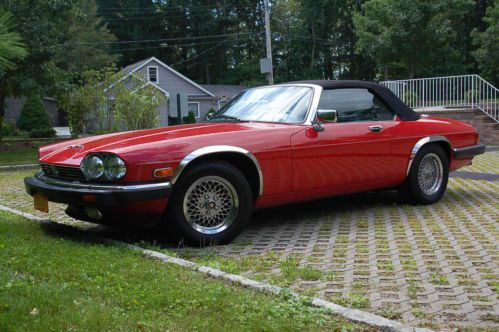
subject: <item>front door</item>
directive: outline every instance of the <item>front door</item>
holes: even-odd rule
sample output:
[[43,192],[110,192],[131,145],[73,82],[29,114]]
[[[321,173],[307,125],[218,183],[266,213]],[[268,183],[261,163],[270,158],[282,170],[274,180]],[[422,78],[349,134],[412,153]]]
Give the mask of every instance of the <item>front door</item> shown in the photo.
[[368,183],[387,178],[389,165],[389,157],[391,145],[388,128],[394,125],[395,114],[383,104],[379,98],[367,89],[349,88],[323,90],[318,109],[335,110],[337,114],[336,122],[321,121],[324,130],[314,135],[310,135],[310,131],[302,131],[292,136],[291,141],[293,152],[293,190],[297,191],[330,187]]

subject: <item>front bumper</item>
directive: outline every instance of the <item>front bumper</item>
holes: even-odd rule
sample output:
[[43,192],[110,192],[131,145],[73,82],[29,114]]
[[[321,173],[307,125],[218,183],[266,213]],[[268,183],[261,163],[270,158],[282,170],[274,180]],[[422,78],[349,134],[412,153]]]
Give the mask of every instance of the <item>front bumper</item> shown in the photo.
[[473,157],[477,155],[482,154],[485,152],[485,145],[483,144],[477,144],[479,145],[474,145],[461,148],[454,148],[453,150],[455,158],[468,158]]
[[110,185],[90,184],[60,180],[48,177],[42,173],[38,173],[33,177],[28,177],[24,179],[26,192],[30,195],[41,194],[46,196],[49,201],[76,206],[101,207],[115,207],[126,203],[166,198],[170,196],[172,189],[172,184],[168,182],[133,184],[120,184]]

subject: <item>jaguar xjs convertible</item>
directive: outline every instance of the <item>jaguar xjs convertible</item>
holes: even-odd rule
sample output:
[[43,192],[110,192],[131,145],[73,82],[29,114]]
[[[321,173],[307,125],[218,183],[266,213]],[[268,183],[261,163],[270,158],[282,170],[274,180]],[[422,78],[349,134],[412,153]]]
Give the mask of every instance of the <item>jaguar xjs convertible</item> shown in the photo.
[[117,225],[156,226],[163,232],[176,234],[192,244],[229,243],[248,222],[253,209],[280,205],[331,196],[385,188],[398,188],[401,195],[415,204],[431,204],[440,200],[446,189],[449,172],[470,164],[475,155],[483,153],[485,149],[473,127],[454,120],[421,116],[402,102],[388,89],[375,83],[359,81],[302,81],[249,89],[234,98],[205,122],[201,123],[111,134],[84,138],[41,147],[39,153],[40,173],[25,179],[26,192],[33,196],[36,209],[48,212],[48,201],[67,204],[66,213],[71,217],[88,222]]

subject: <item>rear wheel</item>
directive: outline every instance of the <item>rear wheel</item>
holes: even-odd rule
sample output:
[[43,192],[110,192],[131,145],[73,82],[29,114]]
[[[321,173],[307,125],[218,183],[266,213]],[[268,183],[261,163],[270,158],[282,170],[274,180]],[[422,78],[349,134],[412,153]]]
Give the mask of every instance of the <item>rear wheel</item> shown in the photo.
[[401,193],[412,202],[418,204],[431,204],[440,200],[443,196],[447,186],[449,170],[448,159],[446,154],[442,147],[433,143],[432,145],[423,146],[414,159],[408,176],[404,184],[401,189]]
[[191,245],[202,246],[228,243],[238,235],[249,220],[252,208],[252,194],[249,183],[241,172],[231,164],[221,161],[212,161],[199,164],[190,169],[176,182],[173,194],[170,199],[166,219],[162,221],[166,228],[172,228],[177,231],[178,235]]

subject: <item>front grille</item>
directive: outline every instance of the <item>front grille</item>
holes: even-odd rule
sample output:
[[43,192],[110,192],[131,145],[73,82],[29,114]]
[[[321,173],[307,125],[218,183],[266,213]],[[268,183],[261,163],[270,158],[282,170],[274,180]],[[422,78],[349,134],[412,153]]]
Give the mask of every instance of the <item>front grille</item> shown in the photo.
[[68,180],[83,181],[87,181],[82,171],[79,167],[63,166],[56,165],[50,164],[41,164],[41,166],[43,173],[50,177],[63,179]]

